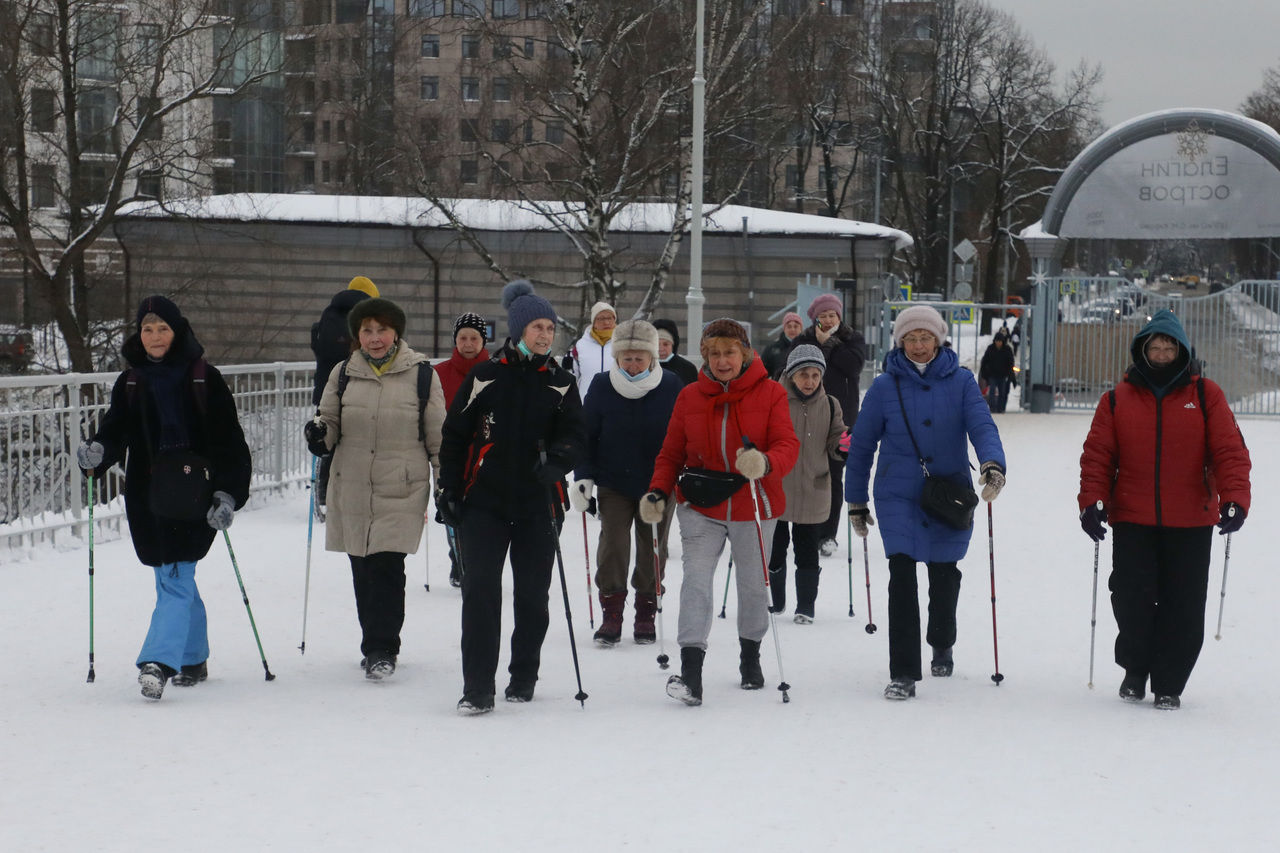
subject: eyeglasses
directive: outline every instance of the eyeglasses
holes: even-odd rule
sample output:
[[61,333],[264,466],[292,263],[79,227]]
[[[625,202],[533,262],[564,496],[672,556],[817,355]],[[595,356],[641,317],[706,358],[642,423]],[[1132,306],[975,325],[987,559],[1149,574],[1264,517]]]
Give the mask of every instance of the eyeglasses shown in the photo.
[[936,339],[931,333],[922,333],[920,334],[911,334],[904,336],[902,340],[904,344],[915,345],[921,345],[929,343],[936,343]]

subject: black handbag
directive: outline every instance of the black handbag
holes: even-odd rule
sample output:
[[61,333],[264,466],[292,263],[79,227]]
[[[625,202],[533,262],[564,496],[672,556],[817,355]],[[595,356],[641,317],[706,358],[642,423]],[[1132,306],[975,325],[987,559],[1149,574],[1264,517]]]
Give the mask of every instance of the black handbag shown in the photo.
[[714,507],[726,501],[744,485],[748,482],[747,478],[738,473],[718,471],[711,469],[685,467],[676,481],[684,498],[694,506],[704,508]]
[[151,467],[151,476],[148,497],[150,510],[156,517],[179,521],[201,521],[205,519],[212,502],[213,485],[210,462],[203,457],[188,450],[161,450],[154,456]]
[[924,474],[924,481],[919,500],[920,507],[930,516],[954,529],[970,530],[973,526],[975,512],[979,499],[969,480],[962,482],[942,477],[936,477],[930,474],[910,426],[903,399],[899,379],[894,378],[905,425]]

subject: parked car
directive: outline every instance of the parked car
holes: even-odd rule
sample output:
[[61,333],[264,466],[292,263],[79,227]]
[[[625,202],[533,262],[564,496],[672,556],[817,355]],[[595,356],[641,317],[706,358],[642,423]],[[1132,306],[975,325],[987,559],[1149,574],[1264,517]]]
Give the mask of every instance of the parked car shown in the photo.
[[33,341],[31,333],[25,330],[0,330],[0,373],[25,373],[31,362]]

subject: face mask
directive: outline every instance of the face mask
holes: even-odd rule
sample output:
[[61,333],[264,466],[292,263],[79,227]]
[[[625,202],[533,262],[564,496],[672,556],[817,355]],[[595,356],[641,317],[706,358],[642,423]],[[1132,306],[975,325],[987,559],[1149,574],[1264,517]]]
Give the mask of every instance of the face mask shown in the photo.
[[637,382],[643,380],[651,374],[651,367],[633,376],[625,372],[627,371],[622,371],[623,375],[631,382]]
[[529,348],[522,338],[517,345],[517,350],[527,358],[532,358],[534,355],[533,351]]

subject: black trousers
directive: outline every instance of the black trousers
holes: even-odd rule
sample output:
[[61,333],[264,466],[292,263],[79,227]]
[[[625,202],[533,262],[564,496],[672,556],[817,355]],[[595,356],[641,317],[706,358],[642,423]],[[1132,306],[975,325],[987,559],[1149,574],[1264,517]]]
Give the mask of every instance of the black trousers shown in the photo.
[[[894,554],[889,557],[890,578],[888,592],[890,678],[909,678],[919,681],[922,677],[919,599],[915,560],[906,554]],[[956,641],[956,611],[962,575],[955,562],[931,562],[927,564],[929,582],[928,591],[928,622],[925,639],[931,647],[950,648]]]
[[1115,662],[1128,672],[1149,676],[1153,694],[1180,696],[1197,660],[1203,644],[1206,601],[1213,527],[1171,528],[1119,523],[1114,524],[1113,565],[1109,580],[1112,608],[1119,629],[1115,645]]
[[845,509],[843,497],[843,482],[845,465],[843,461],[829,459],[829,468],[831,475],[831,509],[827,520],[819,526],[819,541],[830,539],[838,539],[839,535],[841,522],[845,515]]
[[400,633],[404,622],[406,581],[404,564],[405,554],[398,552],[378,552],[364,557],[350,556],[357,613],[362,632],[361,651],[366,656],[375,651],[384,651],[397,656],[400,650]]
[[465,570],[462,580],[462,623],[461,646],[465,693],[493,694],[501,642],[502,572],[509,554],[513,578],[513,626],[509,672],[513,683],[533,685],[538,677],[541,647],[549,624],[548,595],[554,561],[555,536],[549,512],[532,516],[510,516],[482,508],[466,507],[457,533]]
[[802,524],[779,521],[775,528],[769,568],[772,605],[778,613],[785,609],[787,573],[787,545],[792,544],[796,568],[795,580],[796,590],[796,612],[813,617],[821,567],[819,561],[819,547],[821,524]]

